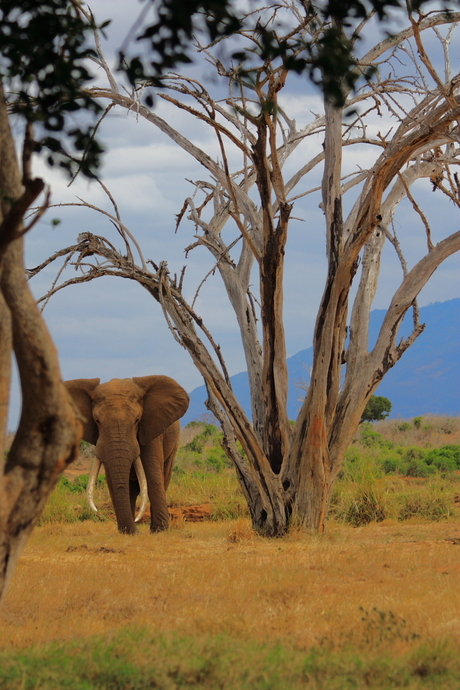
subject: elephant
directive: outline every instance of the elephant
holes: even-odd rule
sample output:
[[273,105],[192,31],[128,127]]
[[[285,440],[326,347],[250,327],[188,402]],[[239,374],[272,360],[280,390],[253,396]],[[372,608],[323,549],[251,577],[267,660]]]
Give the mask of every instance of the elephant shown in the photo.
[[95,446],[95,453],[98,463],[96,469],[91,472],[94,483],[101,462],[105,468],[107,483],[115,512],[119,531],[126,534],[133,534],[137,531],[135,521],[135,506],[142,482],[140,466],[144,470],[151,511],[150,532],[157,532],[168,528],[169,518],[166,495],[179,442],[180,428],[179,420],[186,412],[189,402],[188,394],[174,379],[162,375],[115,379],[101,384],[99,379],[80,379],[65,381],[64,384],[85,422],[84,426],[83,439]]

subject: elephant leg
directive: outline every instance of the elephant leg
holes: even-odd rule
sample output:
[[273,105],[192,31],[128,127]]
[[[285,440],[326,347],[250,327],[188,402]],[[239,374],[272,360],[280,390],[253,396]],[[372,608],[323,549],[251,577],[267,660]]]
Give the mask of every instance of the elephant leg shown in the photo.
[[164,471],[163,437],[161,435],[141,448],[141,459],[144,469],[146,477],[149,497],[151,508],[151,518],[150,531],[155,532],[167,529],[169,525],[169,513],[167,504]]
[[131,510],[134,519],[136,510],[136,500],[140,493],[140,487],[138,479],[133,465],[130,472],[129,483],[129,495]]
[[179,446],[180,438],[180,425],[178,421],[172,425],[164,432],[163,437],[164,474],[164,483],[165,491],[167,491],[171,478],[175,457]]
[[171,479],[174,461],[175,456],[176,452],[170,455],[165,459],[164,468],[164,483],[165,491],[167,491],[169,484]]

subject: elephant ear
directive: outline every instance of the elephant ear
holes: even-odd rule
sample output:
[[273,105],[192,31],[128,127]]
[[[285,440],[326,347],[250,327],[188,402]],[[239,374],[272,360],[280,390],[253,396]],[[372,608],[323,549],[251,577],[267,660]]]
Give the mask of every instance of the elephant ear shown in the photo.
[[64,384],[81,414],[85,418],[85,423],[83,435],[83,439],[91,444],[96,445],[98,438],[98,428],[93,418],[92,411],[92,402],[91,393],[100,384],[100,378],[95,379],[81,379],[65,381]]
[[189,397],[185,390],[172,378],[166,376],[156,375],[158,376],[133,377],[133,381],[145,392],[143,403],[143,413],[139,427],[139,441],[143,445],[157,437],[172,424],[185,414],[189,404]]

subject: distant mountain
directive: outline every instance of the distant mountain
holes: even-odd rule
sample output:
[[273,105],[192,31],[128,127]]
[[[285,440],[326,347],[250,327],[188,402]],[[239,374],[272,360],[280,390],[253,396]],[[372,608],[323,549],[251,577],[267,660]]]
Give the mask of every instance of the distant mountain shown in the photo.
[[[375,394],[390,398],[393,406],[391,417],[408,418],[430,413],[455,416],[460,414],[460,298],[431,304],[420,309],[420,322],[426,324],[425,330],[394,367],[388,372]],[[289,377],[288,414],[291,419],[296,419],[309,379],[309,370],[312,364],[313,351],[311,347],[287,359]],[[201,417],[207,410],[204,404],[207,396],[205,386],[200,386],[190,393],[190,407],[182,422],[186,424]],[[251,416],[248,379],[246,371],[231,377],[234,392],[247,414]],[[375,342],[386,311],[376,309],[371,313],[370,326],[370,342],[372,346]],[[408,312],[399,333],[399,338],[410,334],[412,314]]]

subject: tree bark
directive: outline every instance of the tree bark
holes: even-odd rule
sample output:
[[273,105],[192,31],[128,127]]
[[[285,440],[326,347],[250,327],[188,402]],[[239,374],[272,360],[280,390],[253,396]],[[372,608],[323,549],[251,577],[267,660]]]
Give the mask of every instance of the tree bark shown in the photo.
[[42,181],[21,179],[3,93],[0,89],[0,187],[2,191],[0,241],[1,254],[0,277],[0,317],[2,353],[0,359],[0,393],[3,439],[7,416],[6,401],[9,382],[9,364],[13,350],[18,364],[23,402],[20,424],[0,477],[0,601],[26,540],[37,521],[48,497],[63,470],[77,455],[82,426],[61,382],[57,353],[40,312],[28,287],[23,262],[22,215],[16,213],[28,198],[28,190],[44,188]]

